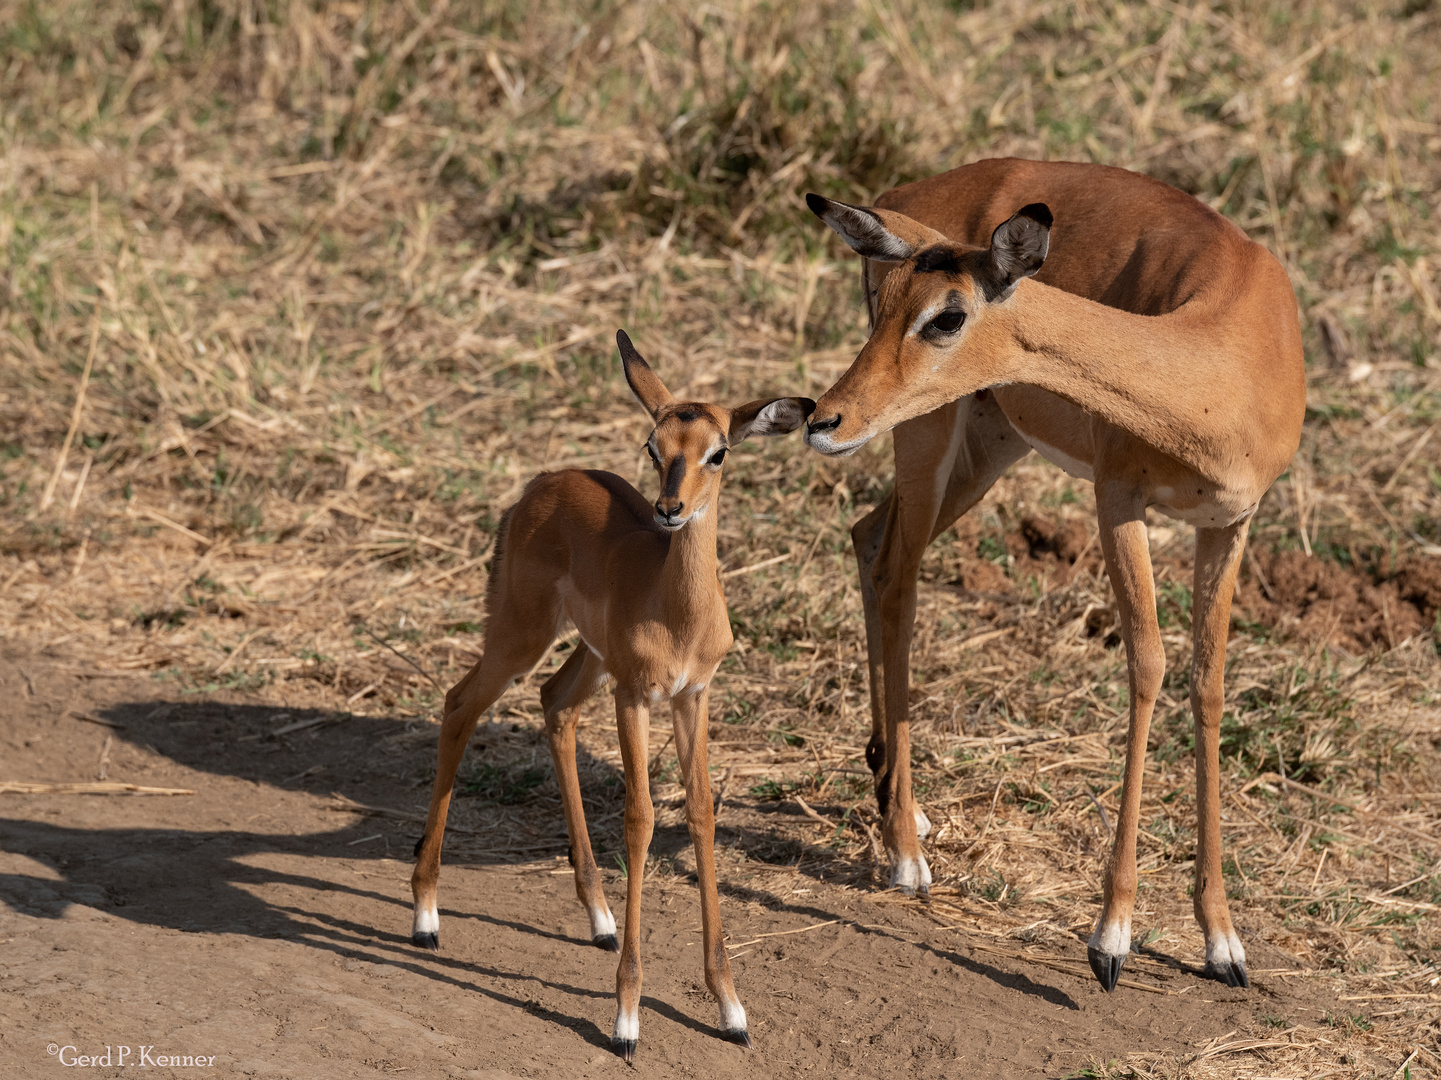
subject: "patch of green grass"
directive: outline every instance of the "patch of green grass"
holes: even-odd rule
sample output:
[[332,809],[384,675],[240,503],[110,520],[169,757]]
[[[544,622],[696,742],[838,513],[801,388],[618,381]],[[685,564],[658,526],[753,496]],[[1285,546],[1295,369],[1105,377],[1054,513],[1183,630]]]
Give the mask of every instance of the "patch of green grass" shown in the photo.
[[478,797],[484,801],[502,805],[516,805],[530,801],[535,795],[536,789],[549,778],[550,769],[526,763],[513,763],[497,766],[481,761],[458,784],[461,793]]

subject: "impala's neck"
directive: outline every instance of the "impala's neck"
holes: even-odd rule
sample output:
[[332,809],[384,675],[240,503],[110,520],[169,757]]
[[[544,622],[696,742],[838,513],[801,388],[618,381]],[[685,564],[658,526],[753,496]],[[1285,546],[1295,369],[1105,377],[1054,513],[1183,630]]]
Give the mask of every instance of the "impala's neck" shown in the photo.
[[667,612],[677,620],[672,625],[685,625],[692,618],[709,609],[715,604],[717,575],[717,499],[713,501],[681,529],[669,535],[669,546],[662,573],[661,584]]
[[1163,316],[1143,316],[1124,312],[1027,279],[1018,283],[1014,294],[995,314],[997,321],[986,329],[1001,336],[993,353],[998,361],[993,382],[1036,385],[1067,400],[1218,482],[1234,475],[1249,442],[1248,429],[1258,418],[1239,415],[1237,402],[1250,396],[1217,381],[1217,373],[1231,369],[1217,356],[1233,347],[1207,319],[1185,309]]

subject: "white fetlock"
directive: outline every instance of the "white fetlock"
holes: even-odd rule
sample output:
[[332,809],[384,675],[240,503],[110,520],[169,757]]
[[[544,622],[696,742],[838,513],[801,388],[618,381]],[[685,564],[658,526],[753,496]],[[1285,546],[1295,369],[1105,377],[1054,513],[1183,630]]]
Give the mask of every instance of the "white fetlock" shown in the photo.
[[932,879],[926,859],[922,856],[914,859],[899,858],[893,863],[890,881],[890,888],[899,890],[906,895],[911,895],[918,891],[928,894]]
[[604,905],[588,910],[592,940],[616,937],[616,923],[612,914]]
[[1099,923],[1088,942],[1090,948],[1110,957],[1123,957],[1129,953],[1131,940],[1131,926],[1130,919],[1109,923]]
[[416,902],[413,919],[412,942],[425,948],[434,949],[438,948],[438,933],[439,927],[438,912],[433,901],[426,903]]
[[1245,951],[1238,937],[1234,932],[1224,935],[1217,935],[1206,943],[1206,966],[1218,968],[1237,963],[1245,965]]
[[619,1006],[611,1041],[627,1062],[632,1060],[638,1042],[639,1030],[638,1010],[628,1012],[623,1006]]
[[749,1044],[747,1017],[744,1009],[738,1000],[733,998],[729,1000],[722,998],[720,1002],[721,1022],[721,1029],[728,1035]]
[[932,828],[931,822],[918,805],[914,809],[914,813],[917,835],[919,839],[923,840],[927,838]]
[[1210,977],[1223,982],[1232,987],[1249,988],[1250,982],[1246,967],[1245,952],[1237,935],[1232,931],[1225,934],[1218,934],[1207,941],[1205,973]]

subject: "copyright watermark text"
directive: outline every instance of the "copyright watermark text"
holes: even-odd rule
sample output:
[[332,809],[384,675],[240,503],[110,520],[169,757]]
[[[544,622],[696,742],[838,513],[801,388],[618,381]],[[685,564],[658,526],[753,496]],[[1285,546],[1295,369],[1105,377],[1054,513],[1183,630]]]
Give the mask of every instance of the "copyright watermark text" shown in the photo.
[[105,1067],[120,1068],[129,1066],[135,1068],[163,1067],[214,1068],[216,1055],[180,1054],[169,1052],[157,1052],[155,1045],[141,1045],[133,1048],[126,1045],[105,1045],[103,1053],[83,1053],[74,1045],[62,1045],[52,1042],[46,1046],[47,1054],[58,1059],[61,1065],[67,1067]]

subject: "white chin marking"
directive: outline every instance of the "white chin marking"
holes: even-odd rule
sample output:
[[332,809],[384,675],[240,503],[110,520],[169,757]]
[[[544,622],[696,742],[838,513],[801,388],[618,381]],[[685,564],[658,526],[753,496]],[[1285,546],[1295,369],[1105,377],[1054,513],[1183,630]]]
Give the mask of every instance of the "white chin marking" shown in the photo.
[[588,913],[591,927],[591,935],[593,939],[606,936],[614,936],[616,932],[616,924],[612,913],[604,907],[592,908]]
[[932,828],[932,824],[922,810],[917,806],[914,810],[917,834],[919,839],[925,839],[929,834]]
[[747,1030],[747,1022],[745,1010],[737,1000],[733,999],[729,1001],[721,1000],[720,1005],[722,1030],[729,1032],[739,1032]]
[[1131,927],[1129,919],[1121,922],[1099,924],[1088,942],[1090,947],[1107,956],[1124,956],[1129,952],[1131,940]]
[[931,883],[931,875],[925,857],[914,859],[899,858],[892,868],[890,887],[911,891],[919,889],[929,890]]
[[1237,935],[1232,932],[1224,935],[1218,935],[1206,943],[1206,963],[1208,967],[1223,969],[1233,964],[1245,964],[1245,952]]
[[639,1034],[639,1022],[638,1011],[627,1012],[622,1005],[618,1010],[615,1023],[613,1037],[613,1041],[637,1041]]
[[808,432],[805,441],[811,448],[827,456],[848,456],[854,453],[869,441],[872,436],[866,436],[847,443],[837,443],[826,435],[813,435]]
[[438,913],[433,903],[425,905],[417,903],[414,913],[413,928],[413,934],[417,935],[426,934],[438,934],[439,926]]

